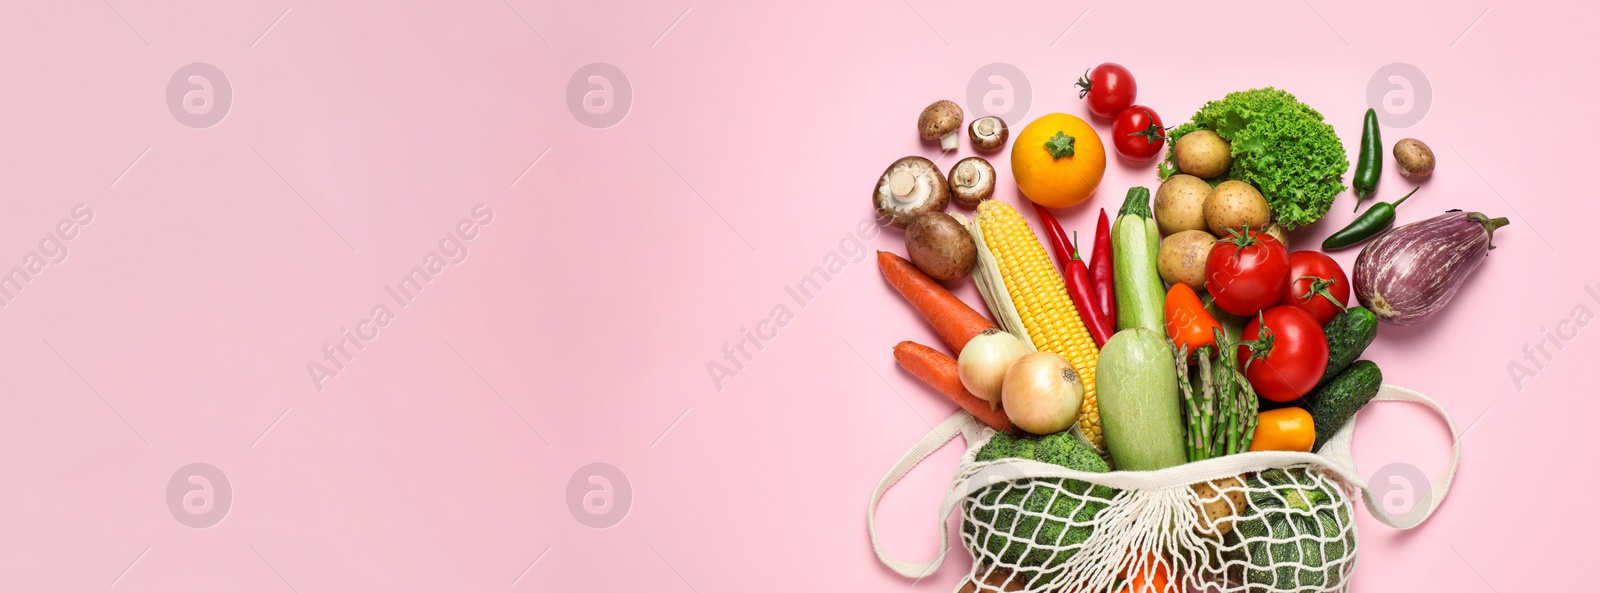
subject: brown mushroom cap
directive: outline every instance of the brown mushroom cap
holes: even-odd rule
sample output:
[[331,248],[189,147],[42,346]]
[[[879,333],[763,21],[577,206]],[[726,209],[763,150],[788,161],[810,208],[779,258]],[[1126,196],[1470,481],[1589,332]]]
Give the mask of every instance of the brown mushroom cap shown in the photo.
[[969,138],[973,146],[978,150],[988,152],[996,151],[1002,149],[1009,138],[1009,131],[1007,126],[1001,118],[994,116],[986,116],[972,121],[968,127]]
[[959,221],[944,212],[931,212],[918,215],[907,228],[905,236],[908,259],[920,270],[936,280],[945,281],[957,280],[968,275],[976,262],[976,245],[971,235]]
[[948,179],[952,199],[963,207],[974,208],[983,200],[992,197],[995,188],[996,176],[994,169],[990,163],[981,157],[966,157],[957,162],[950,172]]
[[1430,147],[1421,141],[1413,138],[1405,138],[1396,143],[1392,150],[1399,172],[1404,176],[1410,178],[1424,178],[1430,176],[1434,169],[1436,163],[1436,159]]
[[897,228],[905,228],[919,213],[943,211],[950,199],[946,178],[931,160],[918,156],[907,156],[896,161],[888,167],[880,177],[873,190],[873,205],[876,210],[878,218]]
[[955,103],[948,100],[938,100],[926,107],[919,116],[918,125],[920,136],[923,140],[936,140],[959,130],[963,120],[963,110]]

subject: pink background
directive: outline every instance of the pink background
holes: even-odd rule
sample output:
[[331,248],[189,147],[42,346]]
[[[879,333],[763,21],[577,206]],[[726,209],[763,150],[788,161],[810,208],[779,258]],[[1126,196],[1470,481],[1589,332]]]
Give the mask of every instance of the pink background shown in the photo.
[[[904,154],[938,155],[912,132],[917,110],[939,97],[966,103],[967,81],[985,63],[1012,63],[1032,82],[1030,119],[1052,110],[1087,115],[1070,83],[1103,60],[1126,64],[1140,81],[1139,99],[1174,124],[1225,92],[1276,84],[1325,113],[1353,150],[1369,78],[1386,63],[1412,63],[1432,82],[1433,102],[1420,124],[1383,135],[1426,139],[1440,158],[1435,178],[1399,212],[1404,223],[1457,207],[1511,217],[1491,257],[1442,316],[1417,329],[1386,328],[1370,353],[1391,381],[1436,396],[1463,429],[1461,471],[1447,505],[1421,530],[1396,533],[1359,512],[1362,550],[1354,590],[1483,592],[1564,588],[1597,553],[1590,467],[1597,330],[1582,329],[1519,391],[1506,366],[1581,306],[1600,311],[1583,286],[1600,282],[1594,200],[1573,183],[1593,169],[1588,113],[1600,90],[1574,61],[1600,51],[1595,7],[1570,3],[1243,2],[1223,10],[1188,1],[1141,4],[894,2],[816,4],[556,2],[167,3],[79,0],[0,7],[5,92],[0,148],[0,271],[20,264],[80,201],[95,216],[0,314],[0,590],[252,591],[581,589],[618,591],[907,590],[913,584],[878,565],[864,533],[864,503],[880,475],[952,406],[895,366],[889,348],[902,339],[938,343],[860,254],[803,308],[786,291],[868,218],[868,187],[886,164]],[[1422,412],[1393,404],[1363,413],[1356,454],[1363,475],[1396,461],[1438,474],[1448,440]],[[934,555],[933,514],[960,451],[950,446],[892,491],[880,514],[887,548],[910,560]],[[616,65],[634,90],[625,120],[605,130],[583,126],[567,107],[568,77],[591,61]],[[234,89],[226,118],[208,129],[187,128],[170,114],[165,85],[181,65],[215,64]],[[206,530],[184,526],[168,508],[166,482],[192,461],[216,465],[234,490],[225,519]],[[568,503],[567,482],[592,461],[615,465],[633,488],[627,515],[611,529],[590,529]],[[395,307],[385,292],[481,202],[496,216],[409,307]],[[381,302],[395,318],[319,393],[305,366]],[[794,317],[719,393],[705,366],[783,303]],[[1113,162],[1094,205],[1116,204],[1130,184],[1154,185],[1152,167]],[[960,550],[919,588],[948,591],[970,563]],[[1295,234],[1308,247],[1352,217],[1347,194],[1323,224]],[[1059,212],[1068,228],[1090,233],[1095,207]],[[1389,164],[1379,196],[1393,200],[1407,187]],[[871,239],[870,248],[904,252],[898,231]],[[1002,199],[1017,201],[1001,156]]]

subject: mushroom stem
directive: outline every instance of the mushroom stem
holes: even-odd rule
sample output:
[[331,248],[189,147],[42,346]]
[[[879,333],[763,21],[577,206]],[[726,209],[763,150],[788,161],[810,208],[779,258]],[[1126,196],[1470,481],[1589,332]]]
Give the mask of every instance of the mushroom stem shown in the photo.
[[952,131],[941,138],[941,146],[942,150],[947,151],[955,150],[958,146],[959,137],[957,131]]
[[915,188],[915,175],[908,171],[902,170],[892,174],[890,180],[890,190],[892,195],[900,202],[908,202],[906,198],[910,196]]

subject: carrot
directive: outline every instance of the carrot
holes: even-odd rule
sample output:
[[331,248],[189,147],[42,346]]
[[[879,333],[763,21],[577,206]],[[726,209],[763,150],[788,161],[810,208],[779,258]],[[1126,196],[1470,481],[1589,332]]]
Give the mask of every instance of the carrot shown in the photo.
[[995,324],[954,295],[937,282],[915,268],[911,262],[892,253],[879,251],[878,256],[879,267],[884,277],[933,327],[947,345],[959,353],[969,340],[986,329],[995,328]]
[[894,355],[898,363],[912,374],[950,399],[984,423],[998,431],[1011,432],[1014,428],[1003,410],[992,409],[990,403],[972,394],[964,387],[959,378],[957,361],[946,354],[927,346],[904,340],[895,346]]

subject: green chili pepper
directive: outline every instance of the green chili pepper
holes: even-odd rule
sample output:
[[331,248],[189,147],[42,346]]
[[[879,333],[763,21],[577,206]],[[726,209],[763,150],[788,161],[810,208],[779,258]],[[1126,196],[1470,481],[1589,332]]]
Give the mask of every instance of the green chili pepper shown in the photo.
[[1346,227],[1329,236],[1323,243],[1323,250],[1341,249],[1359,243],[1389,228],[1395,220],[1395,209],[1419,189],[1419,186],[1394,203],[1380,202],[1371,207]]
[[1352,182],[1357,198],[1357,204],[1355,210],[1359,210],[1361,202],[1375,192],[1382,172],[1383,154],[1379,123],[1374,109],[1370,108],[1366,111],[1358,161]]

